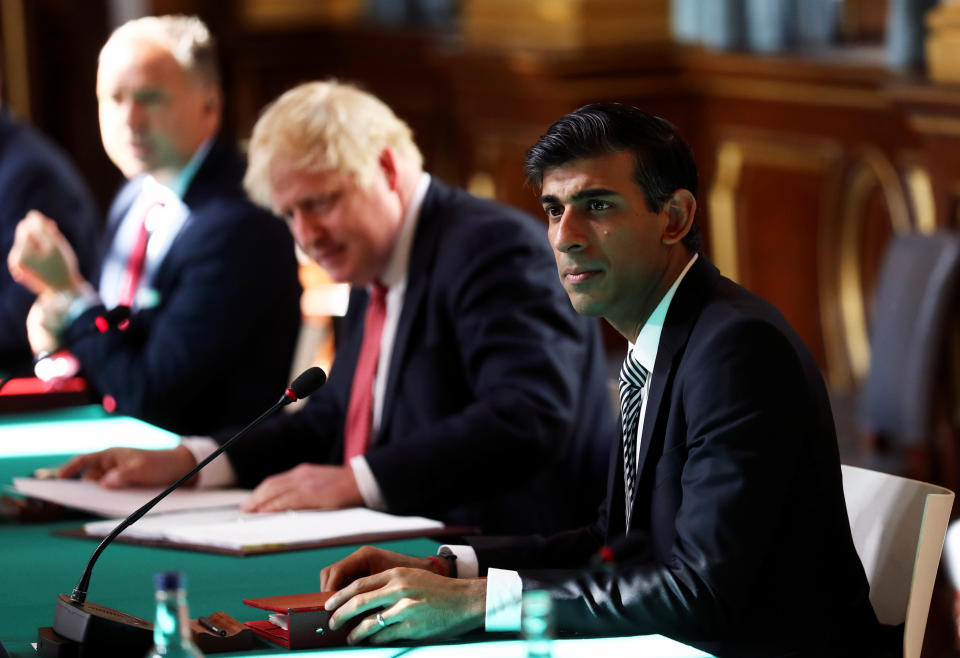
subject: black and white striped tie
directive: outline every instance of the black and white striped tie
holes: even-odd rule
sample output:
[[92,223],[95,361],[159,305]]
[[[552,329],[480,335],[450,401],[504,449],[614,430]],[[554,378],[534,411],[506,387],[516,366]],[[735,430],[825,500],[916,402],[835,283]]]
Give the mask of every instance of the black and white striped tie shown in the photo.
[[619,381],[622,417],[621,417],[623,437],[626,527],[629,531],[631,513],[636,491],[637,470],[636,455],[638,427],[643,398],[643,390],[649,374],[647,370],[628,354],[621,369]]

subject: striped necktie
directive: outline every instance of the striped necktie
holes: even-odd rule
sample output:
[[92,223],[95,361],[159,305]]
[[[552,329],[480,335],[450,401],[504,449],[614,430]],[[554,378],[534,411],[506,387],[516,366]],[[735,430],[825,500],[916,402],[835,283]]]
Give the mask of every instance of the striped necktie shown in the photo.
[[626,530],[630,529],[630,519],[636,492],[637,478],[637,470],[636,457],[638,428],[643,398],[643,390],[649,374],[647,370],[628,354],[620,372],[619,383],[621,402],[624,463]]

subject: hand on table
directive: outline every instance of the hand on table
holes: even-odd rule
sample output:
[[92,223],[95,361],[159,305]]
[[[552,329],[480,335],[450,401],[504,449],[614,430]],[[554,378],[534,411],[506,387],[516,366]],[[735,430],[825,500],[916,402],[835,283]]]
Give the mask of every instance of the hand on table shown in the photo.
[[146,450],[130,448],[114,448],[74,457],[60,468],[58,476],[62,478],[68,478],[82,473],[84,479],[99,481],[102,486],[109,488],[119,488],[137,486],[159,486],[171,484],[196,465],[196,461],[192,453],[182,445],[168,450]]
[[[362,615],[362,620],[346,638],[351,645],[367,640],[375,645],[402,639],[418,639],[443,636],[454,636],[484,626],[486,600],[486,580],[481,578],[469,579],[456,579],[444,577],[420,568],[396,567],[356,580],[330,597],[325,608],[332,613],[329,624],[334,630],[353,618]],[[370,612],[379,609],[383,624]]]
[[7,263],[12,277],[35,293],[79,291],[85,282],[80,273],[76,255],[69,243],[57,227],[55,222],[38,211],[32,209],[17,225],[13,244],[8,255]]
[[361,506],[364,502],[351,468],[347,466],[333,466],[303,463],[288,471],[266,478],[253,492],[241,507],[244,512],[275,512],[294,509],[332,509]]

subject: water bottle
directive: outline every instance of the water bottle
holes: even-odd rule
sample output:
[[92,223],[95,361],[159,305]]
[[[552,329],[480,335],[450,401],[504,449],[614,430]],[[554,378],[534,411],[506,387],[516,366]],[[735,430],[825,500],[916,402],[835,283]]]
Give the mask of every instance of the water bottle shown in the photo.
[[553,617],[552,602],[549,592],[542,590],[532,590],[523,593],[522,601],[521,624],[526,646],[528,658],[552,658]]
[[147,654],[147,658],[188,658],[203,657],[202,653],[193,641],[189,621],[188,609],[186,602],[186,577],[180,572],[168,571],[155,574],[156,604],[156,613],[154,627],[154,645]]

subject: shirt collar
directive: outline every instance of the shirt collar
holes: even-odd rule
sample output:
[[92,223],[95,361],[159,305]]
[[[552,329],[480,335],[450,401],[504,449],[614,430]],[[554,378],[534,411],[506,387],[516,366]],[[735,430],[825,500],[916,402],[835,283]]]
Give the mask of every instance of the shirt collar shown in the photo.
[[649,372],[653,371],[663,326],[669,307],[682,280],[699,256],[695,253],[688,262],[675,281],[646,321],[639,334],[635,343],[629,343],[628,355],[635,360]]
[[173,191],[180,200],[183,199],[196,174],[210,150],[212,146],[213,138],[208,138],[199,147],[191,159],[169,182],[163,185]]
[[421,209],[431,178],[429,174],[422,172],[403,218],[391,256],[380,278],[380,282],[390,288],[394,288],[405,282],[412,244]]

